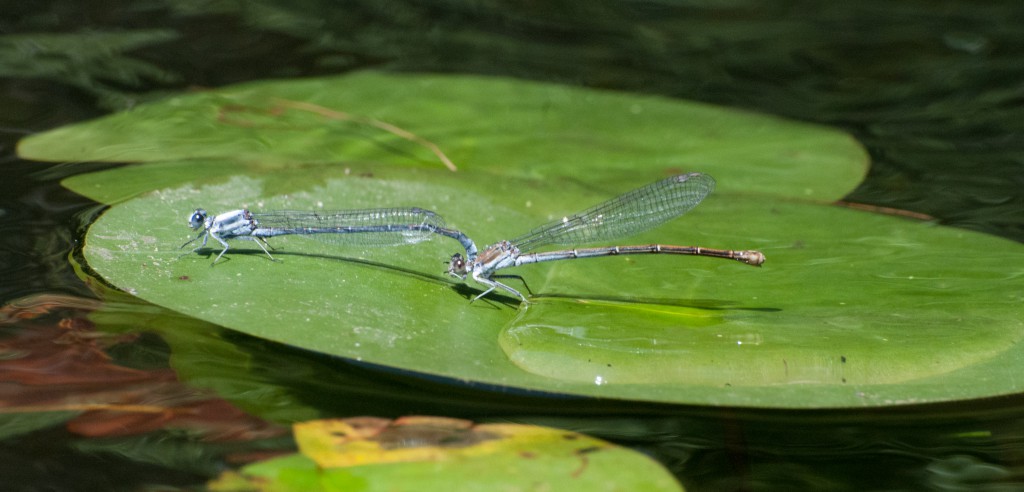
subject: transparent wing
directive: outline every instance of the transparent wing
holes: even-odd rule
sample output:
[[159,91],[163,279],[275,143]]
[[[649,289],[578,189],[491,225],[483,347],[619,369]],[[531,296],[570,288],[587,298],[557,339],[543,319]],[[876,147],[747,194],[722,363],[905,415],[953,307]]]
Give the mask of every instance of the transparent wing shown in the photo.
[[710,176],[698,172],[675,176],[661,180],[616,197],[577,214],[544,225],[510,241],[525,253],[546,245],[579,245],[628,237],[656,227],[684,214],[696,206],[714,189],[715,180]]
[[285,235],[300,235],[338,245],[385,246],[417,243],[429,239],[439,230],[445,228],[445,221],[440,215],[428,210],[417,208],[382,208],[316,212],[288,210],[252,213],[259,225],[251,235],[264,238]]

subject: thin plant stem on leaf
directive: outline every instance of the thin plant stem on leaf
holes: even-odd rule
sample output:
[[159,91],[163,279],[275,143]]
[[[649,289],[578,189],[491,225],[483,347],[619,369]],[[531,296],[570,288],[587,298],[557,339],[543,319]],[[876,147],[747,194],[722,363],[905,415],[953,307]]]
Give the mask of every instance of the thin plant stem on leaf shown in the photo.
[[458,167],[450,160],[436,144],[413,133],[392,124],[368,117],[352,115],[348,113],[305,102],[282,99],[275,99],[276,104],[286,107],[311,112],[332,119],[344,121],[351,121],[375,127],[407,140],[418,144],[428,149],[438,157],[450,171],[456,172]]

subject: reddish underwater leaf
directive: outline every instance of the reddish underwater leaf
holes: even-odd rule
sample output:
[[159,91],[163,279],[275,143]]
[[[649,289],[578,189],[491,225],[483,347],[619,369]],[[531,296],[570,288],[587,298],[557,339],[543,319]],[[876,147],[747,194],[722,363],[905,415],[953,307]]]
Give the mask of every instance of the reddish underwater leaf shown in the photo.
[[67,429],[77,434],[93,437],[137,435],[169,428],[186,429],[210,441],[234,441],[258,439],[288,433],[286,429],[248,415],[228,402],[181,383],[170,368],[144,370],[117,365],[106,351],[109,347],[137,340],[137,335],[114,335],[95,331],[93,325],[84,315],[99,306],[99,302],[66,296],[40,295],[18,300],[0,309],[0,413],[15,413],[67,411],[82,411],[67,423]]

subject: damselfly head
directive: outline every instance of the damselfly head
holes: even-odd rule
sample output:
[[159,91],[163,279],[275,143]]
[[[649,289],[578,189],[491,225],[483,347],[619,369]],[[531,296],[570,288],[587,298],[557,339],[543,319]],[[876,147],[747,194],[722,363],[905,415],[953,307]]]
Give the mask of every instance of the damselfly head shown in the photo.
[[189,225],[193,230],[197,230],[205,225],[208,216],[207,212],[203,209],[196,209],[190,217],[189,221]]
[[447,273],[451,276],[465,279],[467,273],[467,266],[464,258],[461,254],[457,253],[453,254],[448,264]]

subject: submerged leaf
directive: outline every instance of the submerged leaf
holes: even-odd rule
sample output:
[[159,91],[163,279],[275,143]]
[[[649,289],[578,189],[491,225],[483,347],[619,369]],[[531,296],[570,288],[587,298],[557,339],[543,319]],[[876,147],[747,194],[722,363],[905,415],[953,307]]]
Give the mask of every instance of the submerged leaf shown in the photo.
[[51,425],[66,422],[67,430],[77,435],[105,438],[146,434],[155,430],[186,429],[211,441],[251,440],[281,434],[280,428],[245,414],[225,400],[200,394],[176,380],[175,373],[165,368],[143,369],[126,367],[112,360],[106,348],[134,339],[137,335],[118,336],[95,332],[91,324],[80,315],[65,318],[56,323],[45,323],[46,318],[54,318],[52,310],[74,311],[101,307],[95,301],[63,296],[39,295],[21,299],[0,308],[0,324],[9,319],[17,319],[24,324],[26,319],[43,318],[43,322],[13,332],[15,336],[5,338],[0,345],[0,352],[6,355],[0,366],[0,435],[10,435],[34,430],[36,426]]

